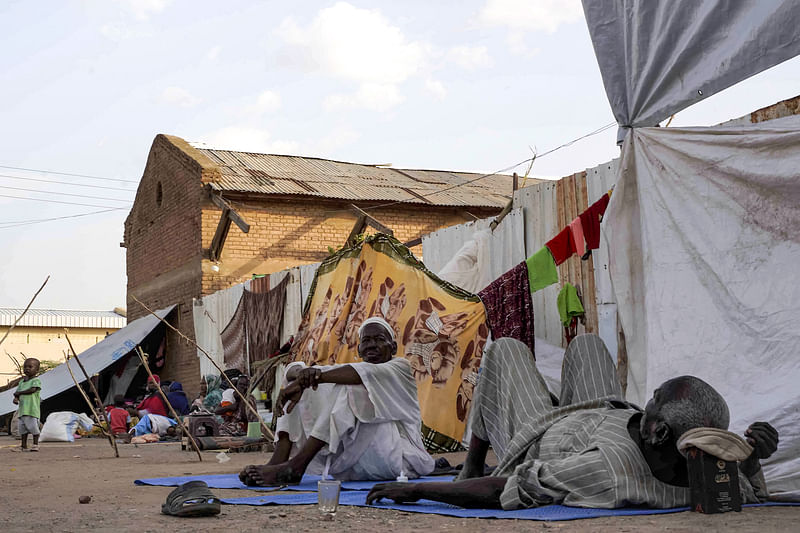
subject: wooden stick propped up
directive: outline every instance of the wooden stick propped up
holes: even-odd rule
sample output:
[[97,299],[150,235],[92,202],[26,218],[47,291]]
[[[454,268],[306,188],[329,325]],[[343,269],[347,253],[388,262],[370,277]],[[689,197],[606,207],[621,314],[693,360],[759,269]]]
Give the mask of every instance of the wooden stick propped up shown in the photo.
[[[187,436],[197,454],[201,463],[203,461],[198,444],[169,402],[166,396],[160,386],[160,383],[156,382],[158,391],[164,403],[168,408],[171,414],[181,428],[183,434]],[[144,353],[141,348],[137,345],[136,350],[150,378],[155,382],[154,376],[149,367]]]
[[119,458],[119,453],[115,438],[111,433],[110,426],[108,432],[104,429],[101,422],[91,401],[86,393],[80,385],[71,368],[69,362],[69,354],[66,352],[67,360],[64,364],[66,365],[76,387],[86,402],[91,414],[96,424],[104,435],[108,438],[111,445],[115,453],[115,457]]
[[40,287],[33,296],[21,315],[18,317],[0,340],[0,346],[21,319],[22,319],[29,309],[33,302],[42,290],[48,281],[50,276],[48,276]]
[[[100,396],[93,382],[80,361],[68,335],[68,331],[65,327],[64,331],[67,342],[75,360],[78,364],[85,378],[88,382],[93,393],[96,399],[97,406],[100,410],[101,415],[93,417],[100,423],[100,416],[103,421],[107,421]],[[116,440],[111,432],[110,421],[108,424],[108,436],[115,453],[115,457],[119,457],[119,453]],[[95,409],[91,405],[91,401],[86,397],[92,412],[95,413]],[[72,371],[67,361],[67,366],[72,376]],[[79,390],[83,392],[83,389],[78,386]],[[78,385],[77,380],[75,385]]]
[[225,379],[232,388],[234,392],[244,404],[250,413],[256,417],[262,429],[262,434],[272,441],[275,440],[274,434],[266,424],[253,406],[248,402],[246,398],[236,387],[224,371],[210,355],[193,340],[187,336],[164,319],[160,317],[134,295],[130,294],[134,301],[143,307],[150,314],[154,316],[172,330],[199,350],[212,364],[220,373],[220,376]]

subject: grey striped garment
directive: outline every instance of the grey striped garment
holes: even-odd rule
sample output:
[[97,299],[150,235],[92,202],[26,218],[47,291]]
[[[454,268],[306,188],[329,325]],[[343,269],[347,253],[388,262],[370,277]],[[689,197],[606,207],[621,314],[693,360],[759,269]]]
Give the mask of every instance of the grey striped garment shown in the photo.
[[[491,443],[500,463],[493,476],[509,477],[500,501],[504,509],[526,508],[555,503],[580,507],[613,508],[636,505],[664,508],[687,505],[689,501],[689,489],[665,484],[654,477],[626,427],[630,417],[641,411],[624,401],[614,365],[602,340],[595,335],[581,335],[573,340],[567,349],[562,367],[562,388],[559,408],[553,406],[544,380],[537,370],[533,357],[526,345],[514,339],[499,339],[487,349],[472,409],[472,431],[478,437]],[[758,501],[745,477],[741,475],[744,501]]]

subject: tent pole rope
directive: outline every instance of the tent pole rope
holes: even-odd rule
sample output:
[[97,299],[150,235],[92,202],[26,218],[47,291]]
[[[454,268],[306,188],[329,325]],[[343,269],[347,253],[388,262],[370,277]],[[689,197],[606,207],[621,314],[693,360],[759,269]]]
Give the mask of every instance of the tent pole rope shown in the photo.
[[50,277],[49,274],[43,283],[33,296],[21,315],[17,318],[8,330],[0,340],[0,346],[21,319],[22,319],[29,309],[33,302],[42,290],[46,284],[49,280]]
[[100,430],[108,439],[115,453],[115,457],[119,459],[119,453],[115,438],[113,436],[110,432],[110,424],[108,432],[104,429],[100,420],[96,413],[91,401],[86,393],[80,385],[75,376],[69,364],[69,353],[66,352],[67,359],[64,364],[65,364],[76,387],[86,402],[92,416]]
[[231,387],[235,393],[244,404],[250,413],[256,417],[262,429],[262,434],[272,441],[276,440],[274,434],[255,409],[241,392],[237,389],[235,385],[224,372],[224,371],[210,355],[193,340],[172,325],[164,319],[160,317],[146,305],[137,298],[134,294],[130,294],[134,301],[143,307],[150,314],[154,316],[172,330],[199,350],[212,364],[220,373],[220,376],[224,378]]
[[[168,399],[162,389],[161,390],[160,381],[157,385],[157,390],[168,409],[180,427],[183,434],[187,436],[197,454],[201,463],[203,460],[199,446],[179,416],[169,402]],[[145,355],[140,346],[136,346],[136,350],[150,378],[155,382],[154,376],[147,362]]]

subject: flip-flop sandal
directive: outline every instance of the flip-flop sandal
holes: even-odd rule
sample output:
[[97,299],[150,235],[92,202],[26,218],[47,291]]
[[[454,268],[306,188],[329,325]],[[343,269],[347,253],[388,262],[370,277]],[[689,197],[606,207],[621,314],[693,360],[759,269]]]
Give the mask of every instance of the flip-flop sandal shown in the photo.
[[168,515],[183,517],[189,517],[212,516],[221,513],[221,502],[210,490],[204,481],[190,481],[179,486],[168,495],[166,501],[162,506],[162,513]]
[[31,452],[38,452],[39,450],[39,449],[38,445],[32,445],[30,449]]

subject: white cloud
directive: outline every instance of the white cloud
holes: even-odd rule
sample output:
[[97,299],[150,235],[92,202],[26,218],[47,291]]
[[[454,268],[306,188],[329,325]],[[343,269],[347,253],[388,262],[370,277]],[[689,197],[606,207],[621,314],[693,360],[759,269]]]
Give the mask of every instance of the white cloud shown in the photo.
[[490,25],[505,26],[512,29],[552,33],[556,31],[560,25],[580,20],[583,16],[583,12],[580,0],[487,0],[479,16],[482,21]]
[[316,150],[313,155],[318,155],[324,157],[329,157],[340,148],[352,144],[361,137],[360,133],[347,125],[342,125],[337,127],[320,140],[315,143]]
[[221,47],[217,45],[213,47],[207,52],[206,57],[208,60],[213,61],[217,59],[221,50]]
[[255,105],[250,110],[251,112],[259,115],[273,112],[280,108],[281,104],[281,98],[279,94],[273,91],[266,90],[259,95]]
[[526,32],[538,32],[553,33],[563,24],[567,24],[581,20],[584,16],[580,0],[487,0],[479,15],[479,20],[486,25],[507,27],[510,31],[507,37],[507,43],[512,52],[518,54],[534,54],[539,50],[529,50],[525,40]]
[[432,94],[439,100],[443,100],[447,95],[447,91],[443,84],[439,81],[433,80],[427,80],[425,84],[426,89]]
[[363,83],[359,88],[356,93],[348,95],[338,94],[331,95],[325,98],[323,105],[326,110],[331,111],[342,109],[346,109],[361,108],[374,111],[387,111],[402,103],[405,99],[400,93],[397,85],[392,84],[370,83]]
[[201,137],[201,143],[214,148],[257,153],[284,154],[297,155],[300,151],[300,144],[294,141],[282,140],[273,140],[271,134],[266,130],[252,127],[230,126],[215,131]]
[[159,13],[165,9],[173,0],[117,0],[117,3],[121,5],[126,10],[134,14],[137,19],[143,20],[148,19],[150,15]]
[[401,30],[392,24],[377,10],[359,9],[345,2],[339,2],[331,7],[320,10],[310,24],[302,28],[292,17],[284,19],[277,32],[287,45],[290,57],[311,70],[317,70],[338,78],[364,83],[401,83],[419,71],[428,56],[427,44],[420,42],[409,42]]
[[202,100],[195,96],[185,89],[176,86],[172,86],[164,89],[160,97],[160,101],[165,104],[176,105],[182,107],[192,107],[200,103]]
[[124,25],[118,24],[106,23],[100,29],[100,33],[105,37],[113,41],[118,42],[128,39],[134,35],[133,31]]
[[450,49],[447,54],[448,60],[465,69],[472,70],[479,68],[487,67],[491,65],[491,61],[486,46],[457,46]]

